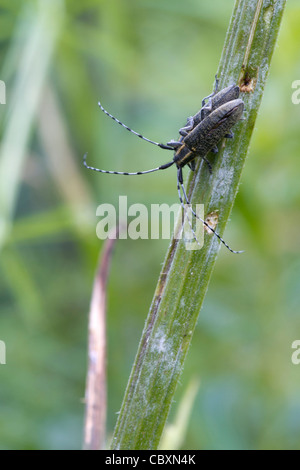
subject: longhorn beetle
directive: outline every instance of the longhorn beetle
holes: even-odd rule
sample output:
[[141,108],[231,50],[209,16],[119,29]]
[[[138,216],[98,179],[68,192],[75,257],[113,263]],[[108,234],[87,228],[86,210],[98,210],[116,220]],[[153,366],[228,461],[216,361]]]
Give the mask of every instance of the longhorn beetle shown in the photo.
[[160,170],[164,170],[175,164],[177,169],[177,187],[180,203],[186,215],[195,239],[197,240],[184,206],[183,198],[190,207],[192,214],[197,218],[216,235],[223,244],[233,253],[242,253],[242,251],[236,251],[231,249],[218,233],[196,214],[190,205],[183,183],[183,177],[182,168],[187,164],[193,172],[195,169],[195,161],[198,157],[202,158],[207,165],[210,173],[212,173],[212,166],[205,156],[211,151],[215,153],[218,152],[217,144],[225,137],[232,138],[231,128],[241,119],[244,107],[244,103],[239,97],[240,90],[238,86],[234,85],[230,86],[218,91],[218,79],[216,75],[215,80],[215,87],[213,92],[202,100],[202,107],[194,116],[188,117],[186,125],[179,130],[180,137],[177,141],[172,140],[165,145],[151,140],[138,133],[131,129],[104,109],[100,102],[98,102],[99,107],[104,113],[126,129],[140,138],[163,149],[174,151],[174,155],[173,160],[156,168],[144,171],[128,173],[130,172],[109,171],[100,169],[87,165],[86,160],[87,154],[84,155],[83,162],[86,168],[95,171],[108,174],[127,175],[138,175],[150,173]]

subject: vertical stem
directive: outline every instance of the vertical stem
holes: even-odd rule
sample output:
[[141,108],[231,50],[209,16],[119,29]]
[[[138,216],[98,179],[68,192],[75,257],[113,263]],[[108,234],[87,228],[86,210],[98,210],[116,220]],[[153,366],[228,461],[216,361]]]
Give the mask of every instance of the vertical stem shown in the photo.
[[[182,241],[173,240],[166,256],[140,343],[114,433],[111,448],[116,449],[153,449],[157,448],[195,327],[220,246],[219,240],[207,232],[204,246],[201,250],[187,251]],[[219,67],[220,88],[235,83],[239,84],[245,105],[244,119],[234,127],[235,138],[223,143],[219,152],[212,162],[214,174],[210,175],[206,165],[200,162],[195,172],[191,172],[188,179],[187,190],[193,202],[204,202],[206,215],[218,213],[217,231],[222,235],[229,217],[238,188],[245,160],[267,76],[286,0],[236,0]]]

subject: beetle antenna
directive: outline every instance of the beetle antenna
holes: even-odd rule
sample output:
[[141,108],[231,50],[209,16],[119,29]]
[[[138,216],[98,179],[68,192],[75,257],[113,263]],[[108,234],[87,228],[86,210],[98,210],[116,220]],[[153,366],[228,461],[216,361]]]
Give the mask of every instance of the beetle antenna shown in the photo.
[[122,175],[131,176],[136,175],[140,175],[154,172],[159,170],[163,170],[168,168],[172,166],[175,162],[173,161],[167,163],[156,168],[144,171],[136,172],[126,172],[112,171],[104,170],[87,165],[86,161],[87,153],[86,153],[83,158],[83,163],[86,168],[95,171],[102,173],[109,174]]
[[193,228],[192,223],[190,219],[181,195],[180,187],[181,186],[177,185],[178,192],[181,205],[182,208],[186,217],[191,231],[193,235],[193,237],[197,244],[199,245],[200,249],[204,246],[200,244],[198,240],[195,232]]
[[174,147],[173,147],[156,142],[151,140],[136,132],[127,126],[115,117],[105,110],[99,100],[98,105],[103,112],[112,119],[119,124],[124,128],[130,132],[134,134],[143,140],[144,140],[157,146],[163,149],[172,150],[174,151]]
[[[191,204],[186,194],[186,192],[183,184],[180,180],[179,175],[178,173],[177,183],[177,187],[179,198],[181,205],[185,211],[184,203],[181,194],[181,188],[183,193],[186,204],[188,204],[193,215],[205,225],[208,229],[212,231],[217,238],[222,242],[229,251],[235,254],[239,254],[245,252],[243,251],[236,251],[230,248],[230,247],[214,229],[204,220],[198,216],[192,208]],[[198,243],[199,244],[198,240],[195,237],[195,239]],[[193,230],[194,238],[195,236],[194,232]]]

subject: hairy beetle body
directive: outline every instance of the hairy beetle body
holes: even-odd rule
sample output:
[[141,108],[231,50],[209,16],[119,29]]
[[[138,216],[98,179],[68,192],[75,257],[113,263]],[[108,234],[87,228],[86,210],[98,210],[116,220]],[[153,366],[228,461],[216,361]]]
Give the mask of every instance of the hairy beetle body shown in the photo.
[[[211,113],[205,118],[191,131],[184,138],[181,145],[176,151],[174,157],[174,161],[176,165],[182,168],[184,166],[196,157],[205,157],[209,152],[213,148],[229,133],[231,129],[240,119],[242,115],[244,107],[244,102],[240,99],[236,99],[224,104]],[[187,153],[185,147],[189,148]]]

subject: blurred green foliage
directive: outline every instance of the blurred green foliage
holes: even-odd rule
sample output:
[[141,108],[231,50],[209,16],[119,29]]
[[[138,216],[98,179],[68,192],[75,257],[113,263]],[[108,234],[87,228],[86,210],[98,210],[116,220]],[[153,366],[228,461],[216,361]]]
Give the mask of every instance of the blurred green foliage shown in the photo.
[[[152,139],[162,142],[175,138],[186,117],[199,109],[202,97],[211,91],[234,1],[142,0],[34,1],[0,0],[0,79],[6,82],[6,105],[0,105],[2,152],[0,147],[1,230],[5,228],[1,239],[0,338],[7,347],[6,365],[0,365],[0,448],[5,449],[68,449],[81,447],[84,409],[83,401],[86,367],[87,316],[94,272],[102,242],[96,238],[96,206],[105,202],[118,205],[118,195],[128,195],[128,203],[177,203],[176,178],[173,170],[137,178],[102,175],[86,171],[82,165],[82,156],[87,150],[89,164],[106,169],[133,171],[151,168],[168,160],[169,154],[146,144],[123,130],[98,110],[97,101],[131,127]],[[291,363],[291,343],[300,337],[299,305],[300,301],[299,140],[300,107],[291,102],[292,82],[300,78],[299,40],[300,6],[298,0],[289,0],[241,186],[225,239],[234,248],[247,250],[243,256],[233,256],[222,247],[169,421],[192,379],[201,379],[182,449],[300,449],[300,367]],[[116,243],[109,282],[107,327],[108,339],[108,436],[112,432],[166,248],[169,240],[123,240]],[[51,46],[45,51],[33,37],[41,20],[43,35]],[[25,102],[39,89],[36,105],[28,115]],[[8,154],[3,152],[3,142],[8,142],[10,125],[15,122],[22,124],[14,126]],[[22,61],[27,50],[33,51],[29,69]],[[28,126],[22,146],[19,137],[24,129]]]

